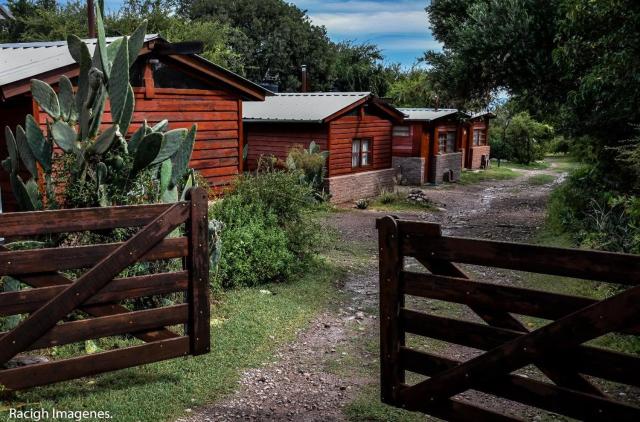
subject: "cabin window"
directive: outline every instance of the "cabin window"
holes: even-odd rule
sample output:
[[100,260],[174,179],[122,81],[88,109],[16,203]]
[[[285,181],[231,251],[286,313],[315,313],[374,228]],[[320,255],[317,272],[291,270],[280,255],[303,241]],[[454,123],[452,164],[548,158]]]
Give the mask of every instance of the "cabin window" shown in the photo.
[[473,145],[476,146],[482,145],[486,145],[486,136],[484,130],[480,129],[474,129],[473,134]]
[[456,130],[451,130],[449,131],[439,131],[438,136],[439,152],[442,154],[455,152],[456,148]]
[[352,168],[356,168],[370,166],[372,162],[372,144],[371,139],[353,139],[352,144]]
[[393,136],[402,137],[407,137],[411,135],[411,130],[410,126],[394,126],[393,129]]

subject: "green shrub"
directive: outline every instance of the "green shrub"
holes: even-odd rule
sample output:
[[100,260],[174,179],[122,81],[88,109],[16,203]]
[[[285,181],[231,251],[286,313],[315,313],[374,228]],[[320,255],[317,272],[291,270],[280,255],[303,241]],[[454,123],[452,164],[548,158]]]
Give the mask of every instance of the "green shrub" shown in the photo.
[[289,152],[286,162],[288,169],[293,171],[297,170],[301,171],[300,175],[306,183],[310,185],[316,194],[316,198],[325,201],[327,198],[327,193],[324,184],[326,173],[326,162],[329,154],[328,151],[321,152],[320,148],[316,143],[312,141],[307,149],[300,145],[293,147]]
[[383,190],[378,197],[378,201],[382,204],[388,205],[393,203],[397,201],[402,198],[398,193],[386,190]]
[[369,201],[366,199],[360,199],[355,202],[356,208],[361,209],[363,210],[368,208],[369,206]]
[[224,198],[213,205],[210,210],[211,217],[222,222],[224,226],[221,236],[221,255],[218,268],[212,271],[212,283],[214,288],[228,288],[244,286],[252,286],[277,281],[285,281],[298,272],[304,270],[324,243],[326,237],[314,219],[312,214],[315,204],[312,188],[301,180],[298,172],[270,171],[270,172],[241,176]]
[[547,225],[552,231],[571,233],[575,244],[589,248],[620,252],[640,253],[640,197],[632,195],[623,195],[607,186],[605,179],[594,167],[584,166],[575,171],[568,177],[567,181],[552,193],[548,209]]

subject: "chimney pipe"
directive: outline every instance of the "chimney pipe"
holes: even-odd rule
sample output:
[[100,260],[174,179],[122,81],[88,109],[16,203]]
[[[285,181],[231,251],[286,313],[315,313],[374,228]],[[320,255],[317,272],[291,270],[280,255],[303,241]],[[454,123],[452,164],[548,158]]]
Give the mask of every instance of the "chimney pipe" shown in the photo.
[[307,92],[308,88],[307,83],[307,66],[302,64],[301,69],[301,92]]
[[437,94],[435,97],[435,111],[438,111],[439,107],[439,97]]
[[88,25],[88,34],[89,38],[96,38],[95,17],[94,0],[87,0]]

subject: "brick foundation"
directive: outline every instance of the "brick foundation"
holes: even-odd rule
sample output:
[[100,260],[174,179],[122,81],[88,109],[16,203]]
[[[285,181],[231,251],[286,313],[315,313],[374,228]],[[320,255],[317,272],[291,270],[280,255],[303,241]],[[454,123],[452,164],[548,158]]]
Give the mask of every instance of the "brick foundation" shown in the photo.
[[399,178],[401,178],[401,183],[412,185],[421,185],[425,183],[425,157],[394,157],[392,159],[392,167],[398,171]]
[[451,172],[453,177],[448,181],[455,181],[459,180],[462,170],[462,153],[460,152],[436,155],[432,157],[431,175],[431,179],[434,183],[439,184],[446,180],[445,178],[445,174]]
[[469,161],[470,165],[469,169],[478,169],[482,167],[482,156],[486,156],[487,163],[490,157],[490,146],[486,145],[487,146],[475,146],[470,149],[470,156]]
[[395,168],[378,170],[331,177],[326,180],[326,185],[332,196],[330,201],[336,203],[342,203],[375,196],[379,194],[383,189],[392,190],[394,186],[394,179],[396,172]]

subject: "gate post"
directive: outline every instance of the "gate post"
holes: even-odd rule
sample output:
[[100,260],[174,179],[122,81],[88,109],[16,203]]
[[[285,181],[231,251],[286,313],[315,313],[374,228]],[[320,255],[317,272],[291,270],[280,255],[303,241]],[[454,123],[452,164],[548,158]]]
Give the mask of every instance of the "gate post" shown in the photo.
[[379,262],[380,346],[381,384],[381,401],[388,404],[398,404],[398,390],[405,380],[404,371],[400,365],[399,357],[400,347],[405,345],[405,334],[401,329],[399,317],[401,309],[404,305],[404,296],[400,291],[400,273],[403,267],[403,261],[400,250],[400,242],[398,226],[395,217],[388,216],[377,220],[377,226],[379,237]]
[[187,267],[189,275],[189,285],[187,295],[189,311],[188,334],[190,338],[190,353],[195,356],[210,352],[210,311],[209,278],[208,221],[208,199],[207,192],[202,188],[195,187],[189,190],[186,195],[190,209],[189,218],[186,223],[189,246],[189,255],[187,261]]

